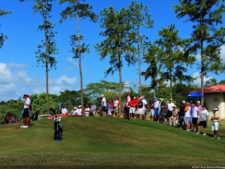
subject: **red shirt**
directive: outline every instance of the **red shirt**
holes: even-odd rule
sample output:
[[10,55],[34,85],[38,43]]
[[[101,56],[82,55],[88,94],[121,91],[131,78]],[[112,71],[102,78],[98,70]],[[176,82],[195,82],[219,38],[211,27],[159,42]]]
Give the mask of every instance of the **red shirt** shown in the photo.
[[131,107],[135,107],[135,106],[137,102],[136,98],[135,100],[134,98],[132,101],[131,99],[130,105]]

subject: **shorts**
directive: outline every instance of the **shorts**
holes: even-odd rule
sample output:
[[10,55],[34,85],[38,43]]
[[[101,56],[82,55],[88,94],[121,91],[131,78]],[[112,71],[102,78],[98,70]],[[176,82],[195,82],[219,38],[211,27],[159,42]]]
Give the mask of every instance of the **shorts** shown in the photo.
[[130,107],[129,113],[132,114],[132,113],[135,114],[135,107]]
[[212,131],[218,131],[219,122],[212,122]]
[[184,117],[185,124],[188,125],[190,124],[190,117]]
[[29,116],[29,111],[30,113],[29,108],[27,108],[25,109],[24,110],[22,117],[24,118],[28,118]]
[[197,118],[192,118],[192,122],[195,128],[197,126],[198,118],[196,117]]
[[207,122],[205,121],[199,121],[201,122],[197,125],[199,126],[203,126],[205,129],[207,126]]
[[137,113],[139,115],[143,115],[144,113],[143,114],[143,109],[142,108],[138,108]]
[[157,116],[158,116],[158,109],[155,109],[154,115]]
[[154,116],[154,109],[150,109],[149,116],[152,116],[150,117]]

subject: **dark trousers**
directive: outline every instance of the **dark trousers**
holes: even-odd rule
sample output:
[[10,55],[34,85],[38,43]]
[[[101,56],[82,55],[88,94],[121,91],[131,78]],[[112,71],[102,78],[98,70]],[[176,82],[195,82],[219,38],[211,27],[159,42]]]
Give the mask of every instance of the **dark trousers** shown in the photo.
[[128,121],[130,119],[129,116],[129,112],[130,108],[129,107],[125,107],[125,112],[126,116],[125,117]]

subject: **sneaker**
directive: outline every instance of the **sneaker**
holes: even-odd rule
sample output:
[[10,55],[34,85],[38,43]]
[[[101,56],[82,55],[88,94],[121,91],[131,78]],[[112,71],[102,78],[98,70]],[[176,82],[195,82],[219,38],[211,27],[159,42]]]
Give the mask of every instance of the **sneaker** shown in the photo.
[[196,132],[196,134],[201,134],[198,132]]
[[203,135],[206,136],[205,132]]
[[23,125],[21,126],[20,127],[20,128],[24,128],[24,125]]
[[218,140],[220,140],[220,137],[217,137]]
[[190,129],[187,129],[187,131],[190,131]]

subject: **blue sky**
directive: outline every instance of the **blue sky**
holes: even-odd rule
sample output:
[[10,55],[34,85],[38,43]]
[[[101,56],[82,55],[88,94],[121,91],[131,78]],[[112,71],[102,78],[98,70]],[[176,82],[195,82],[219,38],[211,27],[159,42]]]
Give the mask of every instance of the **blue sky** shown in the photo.
[[[16,99],[26,93],[30,94],[44,92],[45,90],[45,70],[42,66],[37,64],[35,54],[38,45],[43,38],[43,32],[39,31],[37,26],[41,24],[41,17],[38,13],[34,13],[32,9],[32,1],[28,1],[24,3],[20,3],[19,0],[2,0],[0,3],[1,9],[13,12],[11,14],[0,18],[0,31],[7,35],[8,39],[0,50],[0,101],[12,99]],[[54,4],[53,8],[51,21],[55,24],[56,38],[56,42],[59,54],[55,55],[57,62],[57,70],[51,70],[49,75],[50,81],[50,93],[58,94],[61,91],[66,89],[73,90],[77,90],[80,88],[78,60],[72,59],[72,53],[70,53],[70,41],[69,36],[77,32],[75,19],[67,20],[61,24],[59,22],[60,18],[59,14],[64,8],[64,6],[59,6],[56,1]],[[102,79],[110,81],[119,82],[118,73],[115,73],[106,77],[104,73],[109,66],[108,59],[100,61],[100,57],[94,48],[95,44],[100,42],[104,39],[98,34],[101,32],[100,23],[92,23],[87,19],[80,19],[80,30],[84,38],[85,43],[90,44],[90,54],[85,54],[82,59],[84,87],[89,83],[98,82]],[[142,0],[141,2],[147,6],[154,22],[153,28],[147,30],[143,30],[142,34],[147,34],[152,42],[158,38],[158,32],[162,27],[166,27],[170,24],[175,24],[181,38],[189,38],[192,31],[192,27],[191,23],[184,23],[184,19],[176,19],[174,10],[173,10],[171,5],[178,4],[178,0]],[[93,6],[93,9],[98,15],[102,9],[110,6],[114,6],[118,10],[122,8],[127,8],[131,1],[132,0],[86,0]],[[123,81],[128,81],[133,85],[138,83],[138,65],[136,65],[129,67],[125,64],[122,70],[122,77]],[[197,66],[193,66],[187,73],[196,77],[199,71]],[[221,80],[224,76],[217,76],[211,73],[207,79],[214,76],[217,80]],[[225,48],[223,48],[221,57],[225,57]],[[144,63],[141,67],[143,72],[147,66]],[[200,80],[198,78],[194,83],[198,85],[200,84]],[[143,80],[143,84],[148,85],[150,80],[146,81]]]

